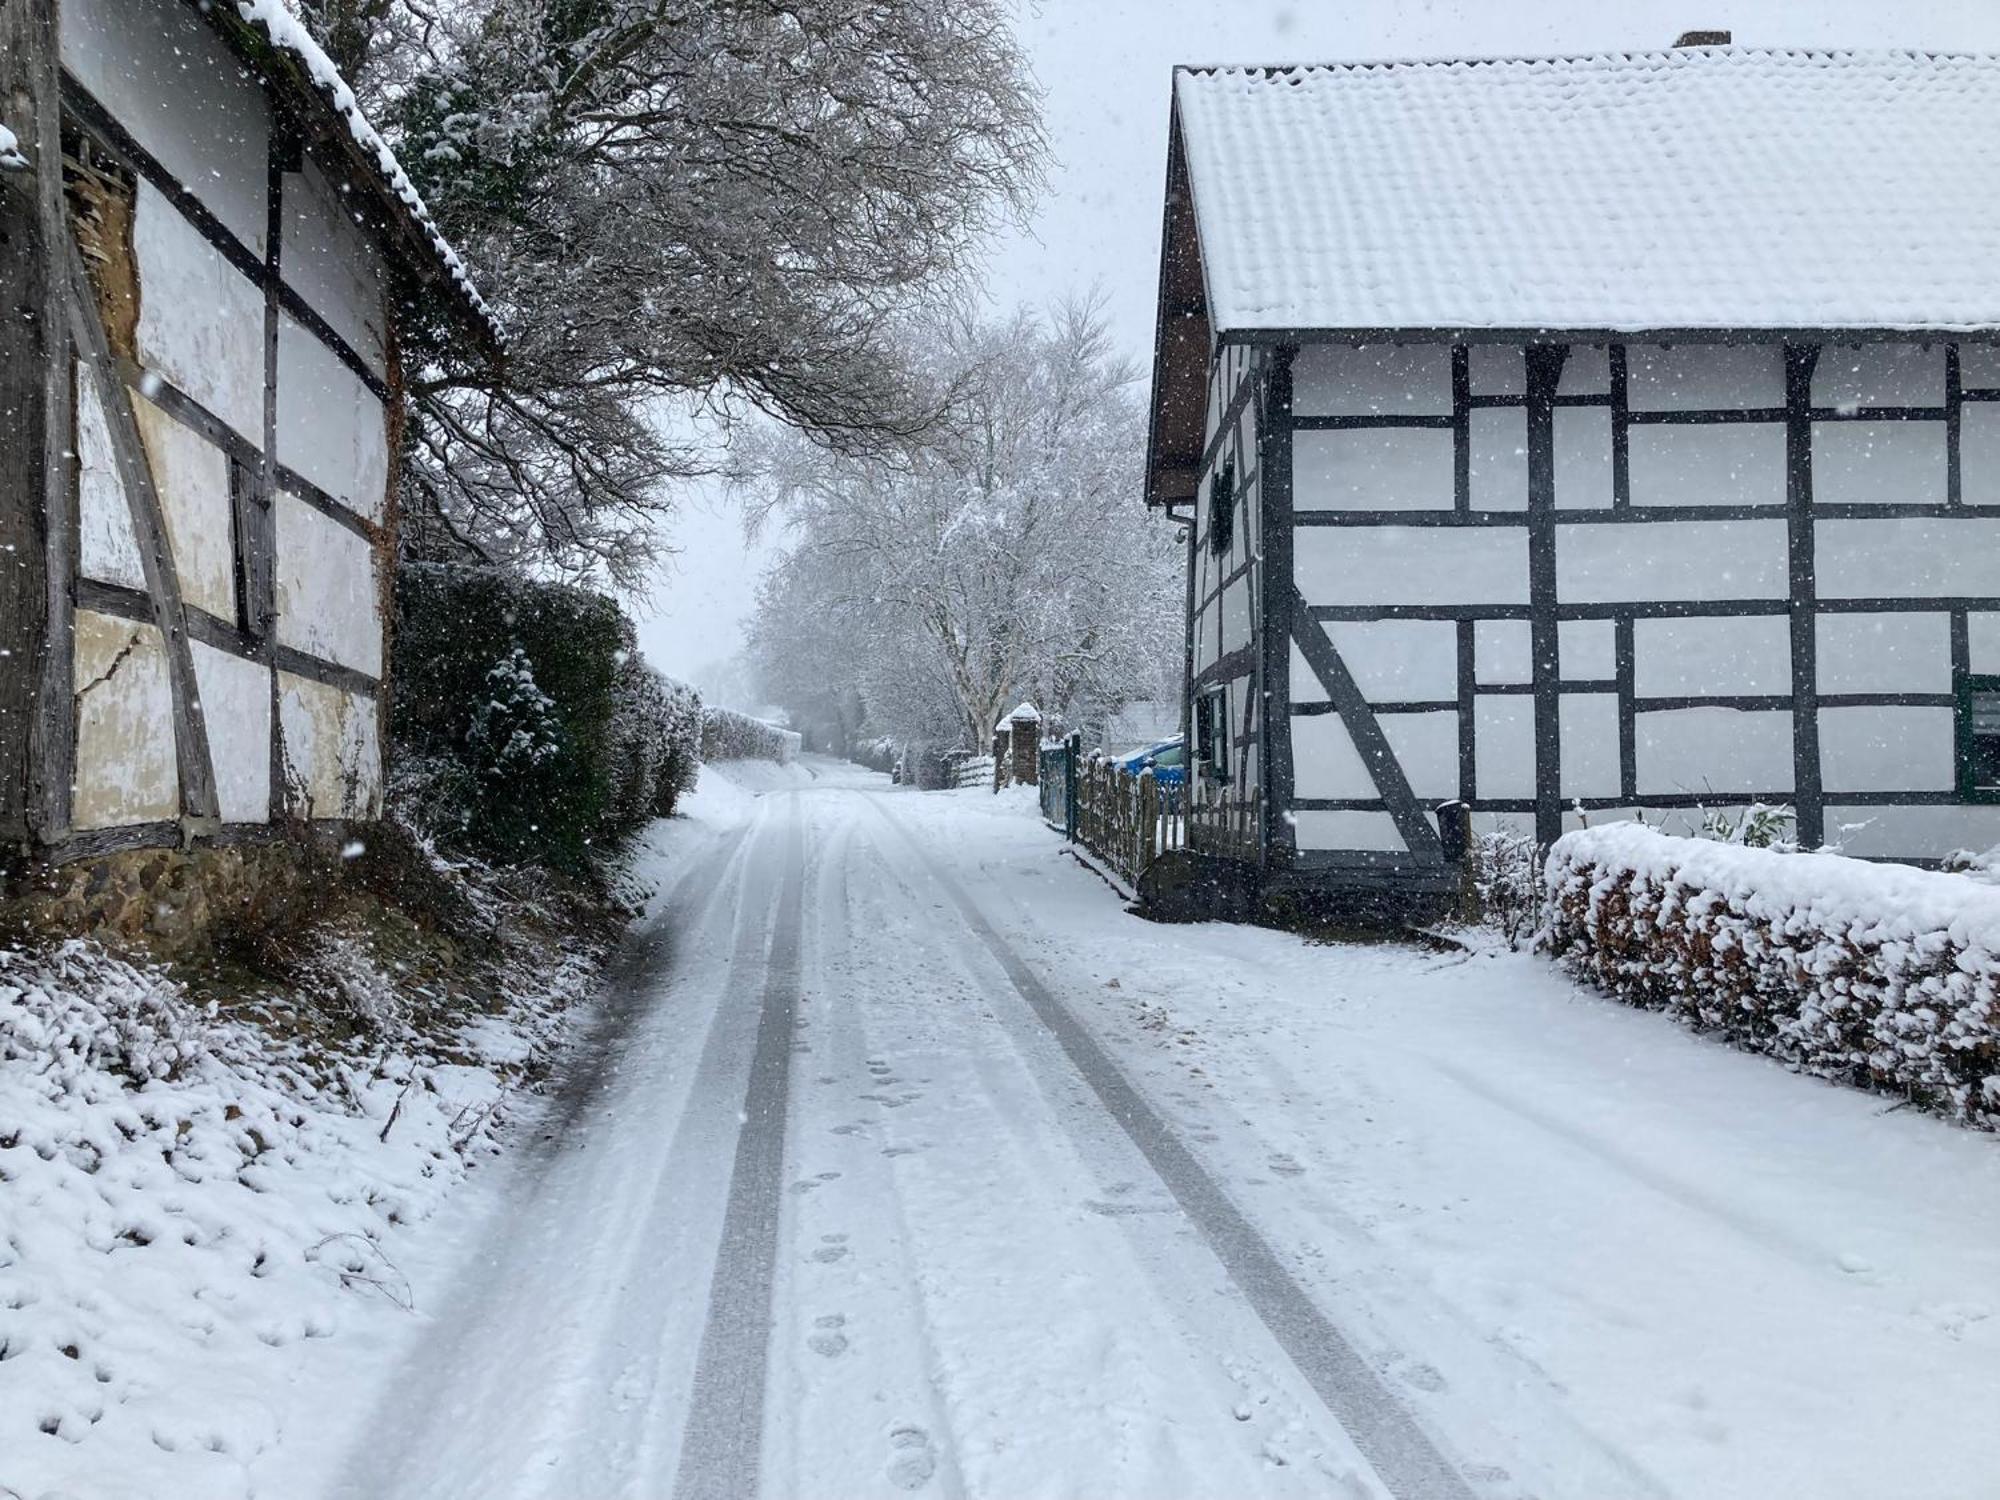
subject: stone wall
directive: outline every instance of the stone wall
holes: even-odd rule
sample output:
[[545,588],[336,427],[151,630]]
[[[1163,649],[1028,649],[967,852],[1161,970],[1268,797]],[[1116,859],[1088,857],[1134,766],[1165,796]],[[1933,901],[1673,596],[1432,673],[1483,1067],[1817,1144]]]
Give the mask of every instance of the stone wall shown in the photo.
[[162,958],[180,958],[208,949],[221,927],[254,919],[299,900],[325,856],[307,845],[283,840],[221,847],[139,849],[79,859],[61,865],[31,864],[0,878],[0,945],[25,935],[40,939],[88,936],[120,948],[141,949]]

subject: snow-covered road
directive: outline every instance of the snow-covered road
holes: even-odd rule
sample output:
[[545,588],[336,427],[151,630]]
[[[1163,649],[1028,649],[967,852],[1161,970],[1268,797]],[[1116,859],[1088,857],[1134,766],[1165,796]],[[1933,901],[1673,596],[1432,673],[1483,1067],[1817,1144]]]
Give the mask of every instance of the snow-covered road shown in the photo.
[[748,815],[689,848],[533,1144],[408,1268],[426,1316],[392,1335],[357,1341],[318,1375],[327,1392],[369,1381],[375,1401],[291,1426],[259,1486],[272,1494],[387,1497],[1114,1496],[1983,1496],[2000,1494],[2000,1156],[1991,1142],[1798,1077],[1590,997],[1527,957],[1308,945],[1274,932],[1140,923],[1008,795],[907,793],[855,769],[817,761],[740,803]]

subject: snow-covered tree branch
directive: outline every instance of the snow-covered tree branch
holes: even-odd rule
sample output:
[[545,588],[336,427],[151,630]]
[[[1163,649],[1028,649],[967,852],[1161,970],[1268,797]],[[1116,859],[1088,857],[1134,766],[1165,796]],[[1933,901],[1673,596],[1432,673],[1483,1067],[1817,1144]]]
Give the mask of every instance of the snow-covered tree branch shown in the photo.
[[509,351],[498,369],[465,359],[441,332],[411,347],[408,539],[421,552],[636,577],[651,545],[648,523],[668,507],[669,482],[710,467],[689,419],[761,410],[844,452],[878,453],[925,429],[937,412],[898,358],[897,319],[953,282],[981,237],[1037,187],[1044,154],[1036,91],[1013,41],[1010,0],[681,0],[464,0],[304,0],[306,14],[391,137],[445,231],[468,257],[505,327]]

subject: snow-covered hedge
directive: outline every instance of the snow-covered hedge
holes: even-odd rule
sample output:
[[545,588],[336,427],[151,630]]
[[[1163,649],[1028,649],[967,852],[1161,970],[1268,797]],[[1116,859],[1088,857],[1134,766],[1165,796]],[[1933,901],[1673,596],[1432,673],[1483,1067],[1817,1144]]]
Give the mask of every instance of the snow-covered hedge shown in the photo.
[[711,761],[750,759],[789,763],[800,749],[801,737],[796,733],[734,711],[718,707],[704,709],[702,759]]
[[1657,1008],[1816,1074],[1898,1094],[1984,1128],[2000,1128],[2000,889],[1957,875],[1815,853],[1788,853],[1664,835],[1635,822],[1568,833],[1552,847],[1545,869],[1549,915],[1540,942],[1573,973],[1634,1004]]
[[608,753],[612,769],[612,789],[605,820],[616,833],[628,833],[653,817],[672,817],[679,797],[693,785],[702,760],[703,705],[695,689],[665,676],[633,654],[622,664],[615,689],[616,705],[608,736]]

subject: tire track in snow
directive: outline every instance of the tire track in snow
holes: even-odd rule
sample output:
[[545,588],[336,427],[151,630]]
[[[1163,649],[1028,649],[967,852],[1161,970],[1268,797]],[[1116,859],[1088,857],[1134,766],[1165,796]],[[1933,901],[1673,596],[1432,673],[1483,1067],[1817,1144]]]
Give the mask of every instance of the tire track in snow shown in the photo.
[[804,870],[803,820],[792,797],[781,890],[771,930],[761,1010],[703,1336],[697,1358],[674,1492],[678,1500],[732,1500],[757,1493],[767,1366],[773,1321],[773,1289],[782,1198],[787,1105],[800,981]]
[[1285,1353],[1398,1500],[1474,1500],[1473,1489],[1364,1358],[1313,1301],[1231,1199],[1087,1031],[990,924],[959,882],[874,794],[866,800],[911,849],[1038,1018],[1047,1026],[1077,1071],[1161,1179]]

